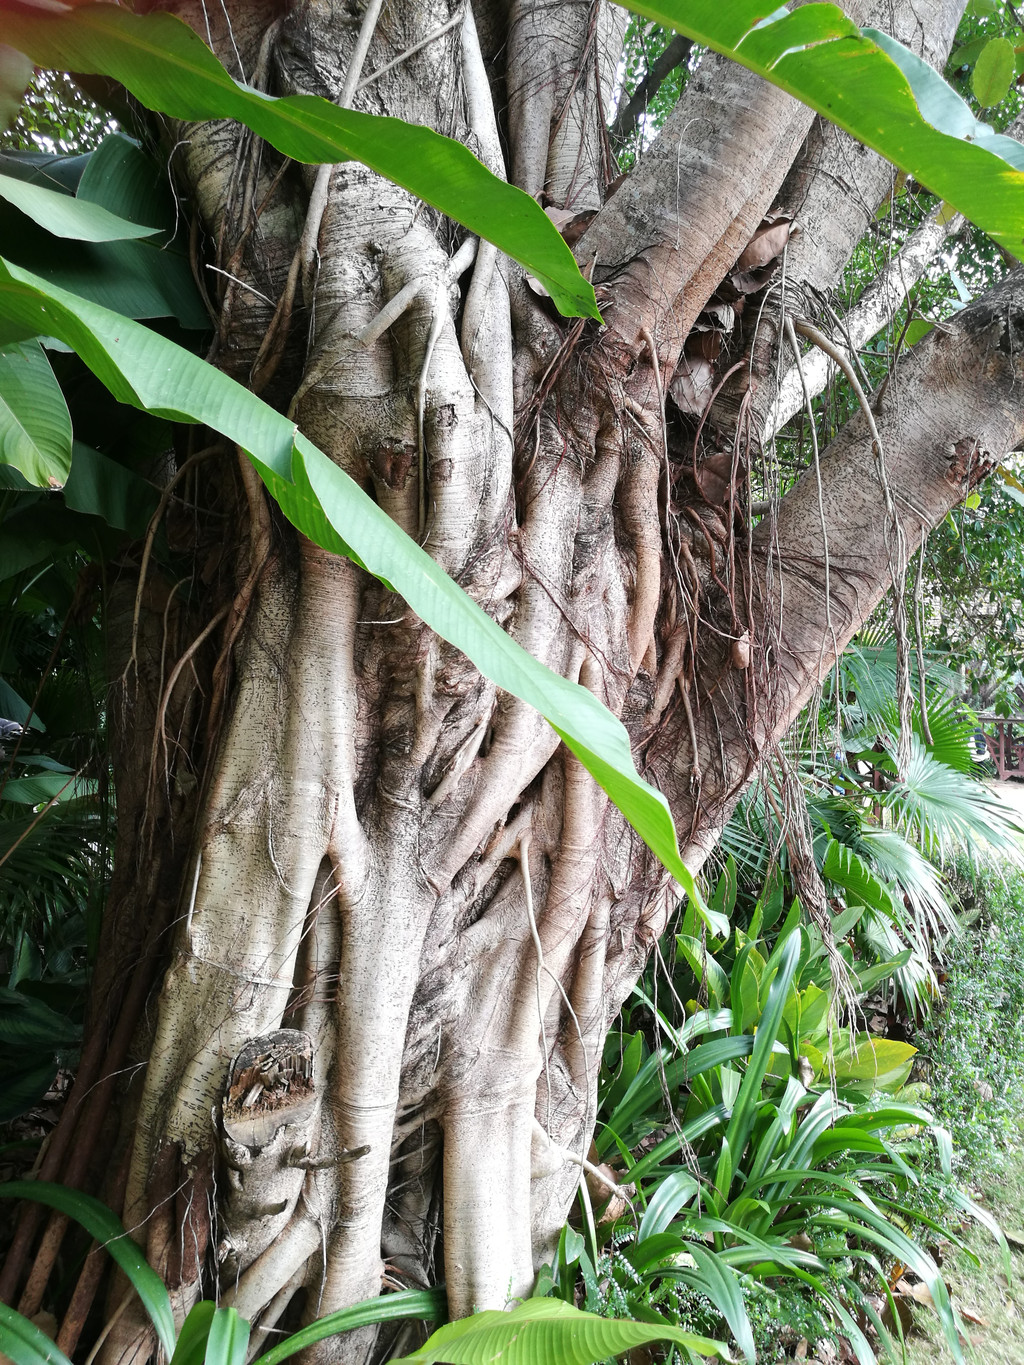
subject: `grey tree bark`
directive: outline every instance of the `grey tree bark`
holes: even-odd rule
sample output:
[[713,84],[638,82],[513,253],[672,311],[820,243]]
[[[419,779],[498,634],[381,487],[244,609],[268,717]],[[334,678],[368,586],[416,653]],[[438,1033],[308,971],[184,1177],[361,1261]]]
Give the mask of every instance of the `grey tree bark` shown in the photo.
[[[756,528],[748,511],[762,425],[775,402],[784,316],[834,284],[892,178],[887,168],[777,89],[719,58],[705,56],[656,142],[610,199],[617,170],[606,134],[626,15],[602,0],[317,0],[208,7],[186,0],[174,6],[244,78],[276,93],[304,91],[420,122],[465,142],[493,169],[557,208],[592,215],[573,249],[597,285],[604,326],[559,320],[513,264],[361,166],[290,167],[235,124],[165,128],[176,179],[208,242],[217,362],[279,404],[520,642],[552,668],[592,689],[628,725],[639,767],[670,799],[689,867],[699,870],[740,791],[891,581],[893,506],[909,549],[1022,434],[1020,349],[1024,288],[1016,277],[920,345],[894,378],[878,418],[878,452],[861,416]],[[175,847],[185,846],[169,967],[135,1049],[146,1076],[128,1106],[125,1220],[172,1283],[182,1315],[207,1281],[266,1333],[301,1290],[318,1316],[380,1292],[382,1283],[446,1283],[452,1314],[501,1305],[528,1291],[567,1214],[594,1123],[596,1075],[605,1033],[676,904],[671,884],[605,797],[534,712],[496,689],[362,570],[292,536],[227,450],[202,475],[243,514],[217,672],[221,691],[194,828],[176,811]],[[725,382],[701,430],[666,399],[697,323],[768,211],[796,215],[784,286],[760,293],[716,365]],[[853,7],[941,63],[959,16],[959,0]],[[107,1338],[107,1360],[133,1358],[149,1346],[130,1309]],[[361,1361],[373,1347],[365,1338],[325,1344],[324,1357]]]

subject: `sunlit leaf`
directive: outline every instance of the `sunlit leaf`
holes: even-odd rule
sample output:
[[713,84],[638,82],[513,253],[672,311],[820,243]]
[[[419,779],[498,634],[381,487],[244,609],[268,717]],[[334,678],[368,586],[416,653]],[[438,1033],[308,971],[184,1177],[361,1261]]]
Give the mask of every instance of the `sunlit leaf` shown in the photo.
[[1015,74],[1016,65],[1013,45],[1004,37],[997,37],[990,40],[979,54],[972,73],[971,82],[973,93],[983,107],[989,107],[1000,103],[1005,97]]

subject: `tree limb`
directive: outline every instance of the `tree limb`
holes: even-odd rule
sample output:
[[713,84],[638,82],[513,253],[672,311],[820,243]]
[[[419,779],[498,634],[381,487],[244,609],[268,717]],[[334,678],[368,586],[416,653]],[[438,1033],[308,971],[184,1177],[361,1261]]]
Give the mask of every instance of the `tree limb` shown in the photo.
[[630,98],[620,104],[609,133],[614,148],[617,152],[635,131],[639,122],[665,79],[688,58],[693,45],[692,40],[678,33],[650,66]]

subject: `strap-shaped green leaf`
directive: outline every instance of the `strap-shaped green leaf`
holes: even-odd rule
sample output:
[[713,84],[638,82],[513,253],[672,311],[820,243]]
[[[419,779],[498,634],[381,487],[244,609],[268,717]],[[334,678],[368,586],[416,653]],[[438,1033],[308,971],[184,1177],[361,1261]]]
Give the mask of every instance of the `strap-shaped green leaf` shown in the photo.
[[206,1365],[245,1365],[251,1325],[231,1307],[217,1309],[209,1325],[204,1361]]
[[31,1321],[7,1305],[0,1302],[0,1352],[16,1365],[71,1365],[67,1357],[45,1333]]
[[890,37],[871,29],[860,30],[835,4],[811,3],[788,12],[773,0],[629,0],[628,8],[688,36],[737,61],[804,102],[910,174],[955,207],[1017,257],[1024,259],[1024,148],[976,120],[962,99],[923,61]]
[[57,14],[40,10],[4,10],[4,40],[41,66],[112,77],[149,108],[183,120],[238,119],[287,156],[305,163],[333,163],[354,158],[493,243],[529,269],[546,286],[558,308],[566,315],[600,318],[591,285],[582,277],[568,246],[535,200],[492,174],[466,147],[429,129],[395,119],[343,109],[322,97],[301,95],[275,98],[233,80],[201,38],[181,20],[165,13],[135,14],[111,4],[96,4]]
[[316,1320],[284,1340],[256,1360],[252,1365],[276,1365],[319,1341],[363,1326],[414,1319],[438,1321],[447,1315],[446,1295],[443,1289],[420,1291],[401,1291],[376,1297]]
[[329,549],[348,556],[395,589],[433,630],[463,651],[487,678],[537,709],[589,771],[706,918],[714,933],[728,933],[725,917],[706,908],[691,875],[679,856],[671,815],[664,797],[636,774],[626,728],[588,690],[553,673],[514,641],[352,480],[296,429],[292,422],[216,368],[147,328],[62,290],[0,259],[0,316],[36,333],[48,333],[71,345],[117,399],[172,420],[206,424],[246,451],[288,519],[304,534]]
[[[80,1223],[122,1269],[136,1290],[152,1321],[160,1341],[169,1358],[173,1355],[175,1340],[174,1321],[168,1294],[160,1278],[146,1261],[139,1246],[131,1239],[117,1217],[100,1201],[80,1191],[44,1181],[16,1181],[0,1184],[0,1198],[33,1200],[58,1210]],[[50,1342],[50,1362],[63,1362],[64,1358]],[[2,1345],[3,1352],[16,1358],[7,1346]],[[25,1359],[17,1365],[38,1365]]]
[[542,1365],[557,1361],[559,1365],[589,1365],[654,1341],[668,1341],[705,1355],[731,1359],[725,1345],[674,1327],[609,1319],[583,1312],[558,1299],[540,1298],[526,1300],[510,1313],[490,1309],[449,1324],[437,1330],[419,1350],[401,1360],[397,1365],[431,1365],[435,1362],[458,1365]]

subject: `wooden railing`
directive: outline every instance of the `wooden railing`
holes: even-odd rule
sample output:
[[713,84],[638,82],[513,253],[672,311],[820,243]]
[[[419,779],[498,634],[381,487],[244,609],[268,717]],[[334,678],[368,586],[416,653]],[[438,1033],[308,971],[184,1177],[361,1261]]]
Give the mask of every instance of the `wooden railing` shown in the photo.
[[1013,777],[1024,779],[1024,716],[1011,716],[979,715],[978,720],[985,729],[985,739],[989,755],[995,765],[997,778],[1005,780]]

